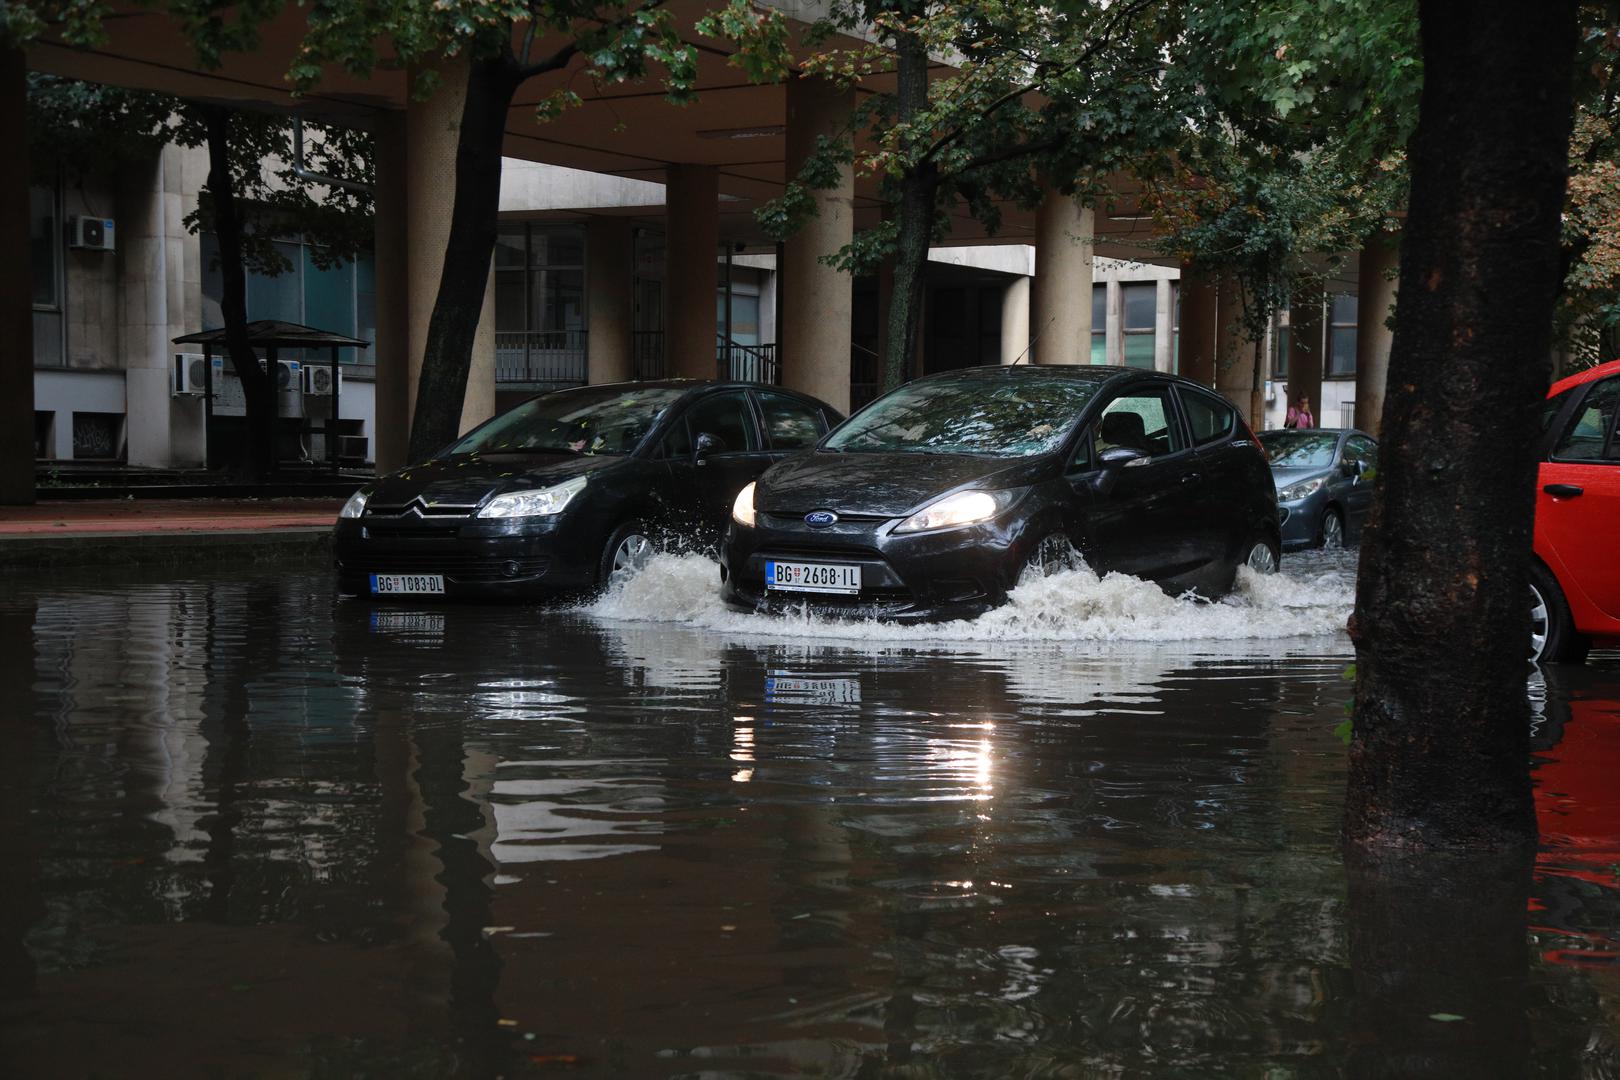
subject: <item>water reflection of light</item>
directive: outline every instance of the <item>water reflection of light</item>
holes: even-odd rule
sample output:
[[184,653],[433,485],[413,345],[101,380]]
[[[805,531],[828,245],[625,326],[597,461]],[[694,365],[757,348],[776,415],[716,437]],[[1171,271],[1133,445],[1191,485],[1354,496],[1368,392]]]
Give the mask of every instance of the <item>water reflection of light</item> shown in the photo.
[[[993,799],[994,785],[994,761],[992,740],[986,737],[973,742],[957,742],[941,744],[933,748],[929,755],[939,769],[952,779],[965,784],[970,790],[966,797],[977,802]],[[961,725],[978,730],[995,730],[992,722]]]
[[[755,737],[752,717],[738,716],[734,718],[736,725],[733,731],[733,744],[729,759],[741,763],[752,763],[755,759],[754,753]],[[733,782],[743,783],[751,780],[754,770],[750,767],[736,769],[732,776]]]

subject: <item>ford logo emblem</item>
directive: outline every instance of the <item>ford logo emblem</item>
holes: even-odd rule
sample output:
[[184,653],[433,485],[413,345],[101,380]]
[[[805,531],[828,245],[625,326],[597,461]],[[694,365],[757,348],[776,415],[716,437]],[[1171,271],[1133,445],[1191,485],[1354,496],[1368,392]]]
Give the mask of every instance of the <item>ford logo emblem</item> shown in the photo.
[[838,521],[838,515],[834,512],[823,510],[818,510],[805,515],[804,522],[813,527],[823,527],[831,525]]

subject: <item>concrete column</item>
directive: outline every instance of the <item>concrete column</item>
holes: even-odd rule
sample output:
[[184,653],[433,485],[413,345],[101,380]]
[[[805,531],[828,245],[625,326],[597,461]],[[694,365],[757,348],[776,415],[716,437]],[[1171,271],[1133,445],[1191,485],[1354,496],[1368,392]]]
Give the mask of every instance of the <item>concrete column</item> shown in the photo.
[[1049,187],[1036,213],[1036,263],[1030,302],[1030,333],[1035,343],[1032,350],[1034,361],[1043,364],[1082,364],[1090,362],[1094,237],[1094,211],[1081,206],[1076,200]]
[[1156,283],[1154,354],[1154,369],[1160,372],[1174,372],[1174,290],[1170,279],[1161,278]]
[[6,146],[10,164],[0,172],[0,341],[5,343],[0,352],[0,505],[26,505],[34,502],[34,386],[30,225],[30,169],[28,158],[26,63],[22,50],[0,44],[0,145]]
[[1105,282],[1105,349],[1103,363],[1109,365],[1121,365],[1125,363],[1123,349],[1123,306],[1122,285],[1116,277]]
[[1325,294],[1320,282],[1311,282],[1300,287],[1293,295],[1289,312],[1288,396],[1290,405],[1303,397],[1309,397],[1312,412],[1319,427],[1326,424],[1321,397],[1325,352]]
[[1228,273],[1221,276],[1218,289],[1218,328],[1216,358],[1216,389],[1239,410],[1253,429],[1263,426],[1263,373],[1260,369],[1262,351],[1259,340],[1249,331],[1244,322],[1248,299],[1236,275]]
[[[849,410],[852,319],[852,277],[820,262],[820,257],[841,250],[853,237],[853,171],[850,165],[840,165],[837,184],[811,193],[816,201],[816,215],[783,245],[783,295],[780,352],[784,385],[822,399],[844,413]],[[787,87],[786,172],[792,178],[816,148],[818,136],[834,137],[845,130],[854,106],[854,94],[815,77],[790,78]]]
[[1022,276],[1014,279],[1005,289],[1002,304],[1001,341],[1001,363],[1029,362],[1026,353],[1029,342],[1029,335],[1031,278]]
[[680,164],[666,166],[666,220],[665,333],[666,369],[670,377],[712,379],[717,375],[717,339],[716,298],[718,286],[718,172],[714,166]]
[[[406,176],[405,227],[409,348],[408,412],[413,415],[428,329],[442,276],[454,200],[456,153],[468,71],[465,62],[454,62],[443,67],[441,85],[427,101],[408,103],[405,116]],[[461,421],[463,431],[494,414],[494,326],[492,289],[487,287],[474,345]]]
[[1355,423],[1357,427],[1376,436],[1380,430],[1389,358],[1393,335],[1386,323],[1394,310],[1399,262],[1399,237],[1379,234],[1370,239],[1361,251],[1358,284],[1357,320],[1357,357]]
[[420,366],[411,364],[410,278],[406,230],[408,165],[405,112],[384,112],[377,118],[374,133],[374,244],[376,331],[374,350],[376,373],[372,453],[378,473],[386,473],[406,465],[416,375]]
[[587,222],[586,233],[587,377],[592,384],[625,381],[632,377],[632,318],[633,238],[631,221],[625,218],[597,217]]
[[1180,298],[1181,306],[1179,374],[1209,388],[1215,385],[1215,356],[1217,329],[1219,321],[1217,280],[1215,276],[1199,269],[1192,264],[1183,264],[1180,277]]
[[161,153],[151,160],[121,172],[117,204],[118,224],[118,343],[126,380],[127,454],[130,465],[164,467],[173,465],[171,441],[171,402],[204,408],[201,399],[172,399],[170,384],[171,337],[168,313],[168,246],[165,241],[164,171]]

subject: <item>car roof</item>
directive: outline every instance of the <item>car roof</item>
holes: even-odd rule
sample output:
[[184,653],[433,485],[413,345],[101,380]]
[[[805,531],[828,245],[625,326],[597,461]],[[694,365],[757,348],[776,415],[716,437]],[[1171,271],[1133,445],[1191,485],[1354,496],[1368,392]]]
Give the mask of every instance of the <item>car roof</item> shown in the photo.
[[913,382],[984,382],[1000,380],[1061,381],[1085,382],[1100,385],[1137,376],[1193,387],[1200,385],[1171,373],[1126,366],[1083,364],[989,364],[962,368],[925,375]]
[[1549,398],[1577,386],[1613,375],[1620,375],[1620,360],[1614,360],[1573,374],[1554,383],[1549,389],[1547,394]]

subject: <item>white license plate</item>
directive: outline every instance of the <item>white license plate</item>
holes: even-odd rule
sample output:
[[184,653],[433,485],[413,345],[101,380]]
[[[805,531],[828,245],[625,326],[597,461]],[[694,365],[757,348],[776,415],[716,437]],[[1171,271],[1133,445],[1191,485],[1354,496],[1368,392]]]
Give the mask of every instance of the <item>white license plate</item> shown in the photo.
[[773,672],[767,677],[765,683],[765,697],[767,701],[795,701],[813,704],[858,704],[861,700],[859,680],[854,678],[821,678],[803,677],[781,672]]
[[831,564],[778,561],[766,561],[765,582],[768,589],[786,591],[855,595],[861,590],[861,567],[857,565]]
[[434,574],[371,574],[370,579],[372,595],[432,594],[441,596],[444,592],[444,580],[442,575]]

